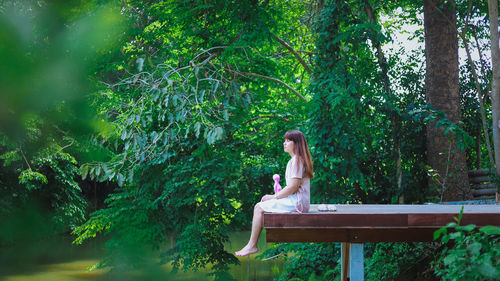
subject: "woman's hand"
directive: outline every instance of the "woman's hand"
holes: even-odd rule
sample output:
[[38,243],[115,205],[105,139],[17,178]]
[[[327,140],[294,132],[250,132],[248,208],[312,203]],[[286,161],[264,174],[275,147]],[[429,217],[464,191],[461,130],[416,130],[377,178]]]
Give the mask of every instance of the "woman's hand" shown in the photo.
[[264,195],[261,200],[261,202],[267,201],[270,200],[275,199],[274,195],[272,195],[266,194],[268,195]]

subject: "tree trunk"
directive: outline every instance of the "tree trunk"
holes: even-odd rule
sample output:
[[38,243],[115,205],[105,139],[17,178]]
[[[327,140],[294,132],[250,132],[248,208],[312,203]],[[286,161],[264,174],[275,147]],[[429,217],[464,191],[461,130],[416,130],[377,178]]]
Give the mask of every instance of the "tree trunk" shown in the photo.
[[[491,98],[492,106],[493,134],[496,168],[497,175],[500,175],[500,99],[500,55],[499,42],[498,19],[498,0],[488,0],[491,41],[492,72],[492,85]],[[496,198],[498,202],[499,197],[497,188],[497,194]]]
[[[449,120],[456,123],[461,120],[459,85],[458,54],[458,37],[456,25],[456,7],[454,1],[434,0],[424,0],[424,18],[426,65],[426,97],[427,103],[432,105],[436,109],[444,112]],[[432,169],[436,170],[438,174],[437,178],[430,178],[430,187],[439,187],[442,201],[450,201],[467,200],[472,198],[467,172],[465,151],[458,150],[454,136],[445,136],[442,128],[435,128],[435,124],[428,124],[427,129],[427,154],[428,162]]]

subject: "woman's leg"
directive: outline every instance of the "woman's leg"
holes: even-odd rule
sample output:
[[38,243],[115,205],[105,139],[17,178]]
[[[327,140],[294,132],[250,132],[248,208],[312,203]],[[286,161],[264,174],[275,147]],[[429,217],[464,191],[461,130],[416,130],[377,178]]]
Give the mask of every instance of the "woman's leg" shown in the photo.
[[235,253],[238,256],[246,256],[257,252],[258,250],[257,244],[262,229],[262,225],[263,221],[262,218],[264,211],[257,205],[255,205],[254,210],[252,225],[251,235],[249,241],[245,247],[239,251]]

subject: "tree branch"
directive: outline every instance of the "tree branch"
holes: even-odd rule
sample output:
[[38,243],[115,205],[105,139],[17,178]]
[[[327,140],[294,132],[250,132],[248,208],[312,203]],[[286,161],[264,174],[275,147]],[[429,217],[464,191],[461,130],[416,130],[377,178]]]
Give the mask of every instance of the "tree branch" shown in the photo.
[[24,153],[23,152],[23,151],[20,147],[19,151],[20,149],[21,154],[27,165],[29,169],[29,170],[33,170],[32,169]]
[[291,121],[283,117],[279,117],[274,115],[264,115],[260,116],[254,117],[242,123],[245,124],[246,124],[254,121],[259,119],[266,118],[278,118],[286,122],[290,122]]
[[[389,82],[387,62],[380,42],[375,36],[372,40],[375,47],[379,64],[380,67],[382,72],[381,74],[385,91],[387,95],[391,95],[390,82]],[[367,0],[365,0],[365,10],[370,22],[374,24],[378,24],[373,9]]]
[[240,75],[246,76],[255,77],[271,81],[276,82],[284,86],[291,91],[301,99],[307,102],[306,98],[293,88],[284,82],[276,78],[258,74],[254,73],[246,72],[242,72],[228,69],[228,70]]
[[307,71],[310,75],[312,71],[311,69],[308,65],[292,47],[286,42],[277,36],[275,34],[271,33],[274,39],[291,52],[304,67],[306,71]]

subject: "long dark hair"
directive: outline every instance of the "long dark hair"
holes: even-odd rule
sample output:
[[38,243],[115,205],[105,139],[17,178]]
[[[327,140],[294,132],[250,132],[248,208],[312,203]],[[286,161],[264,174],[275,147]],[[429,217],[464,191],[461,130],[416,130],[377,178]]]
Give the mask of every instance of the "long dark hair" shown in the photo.
[[293,153],[294,153],[296,157],[296,161],[300,161],[303,165],[304,170],[303,171],[305,178],[314,178],[314,172],[313,165],[310,152],[308,146],[307,141],[303,133],[297,130],[290,130],[285,133],[284,138],[294,142],[294,149]]

